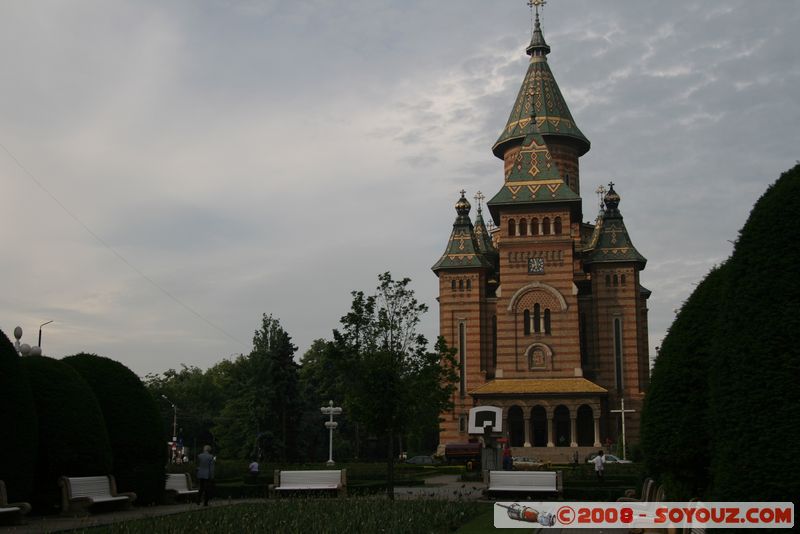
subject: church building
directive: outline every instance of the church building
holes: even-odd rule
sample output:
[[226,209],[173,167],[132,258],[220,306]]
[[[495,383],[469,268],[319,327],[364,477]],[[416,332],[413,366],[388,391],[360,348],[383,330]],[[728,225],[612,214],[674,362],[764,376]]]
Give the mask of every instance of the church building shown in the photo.
[[[440,444],[469,442],[467,421],[469,409],[480,404],[502,407],[503,426],[515,455],[564,460],[622,440],[623,416],[628,445],[637,442],[642,402],[649,378],[647,299],[651,293],[639,283],[647,260],[634,248],[620,210],[621,199],[613,183],[601,189],[602,207],[593,225],[583,221],[579,160],[590,148],[590,143],[575,123],[547,62],[550,49],[543,35],[537,11],[531,43],[527,50],[531,60],[507,123],[491,150],[503,163],[503,184],[486,204],[491,220],[488,229],[479,192],[474,222],[470,214],[472,207],[463,190],[454,208],[457,214],[445,252],[432,268],[439,280],[440,332],[455,352],[461,367],[452,410],[441,415]],[[625,414],[618,413],[624,401]]]

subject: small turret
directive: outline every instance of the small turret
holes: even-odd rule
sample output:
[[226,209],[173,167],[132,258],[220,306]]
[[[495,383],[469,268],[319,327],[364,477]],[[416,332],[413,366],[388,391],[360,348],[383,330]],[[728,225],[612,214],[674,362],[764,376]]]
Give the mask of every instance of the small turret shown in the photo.
[[599,217],[587,250],[584,265],[588,266],[598,263],[619,263],[632,262],[637,264],[640,269],[644,268],[647,261],[636,249],[632,243],[619,210],[620,196],[614,189],[612,181],[603,199],[604,208]]
[[461,196],[455,206],[457,215],[449,241],[445,252],[431,269],[438,275],[439,271],[447,269],[456,269],[479,268],[493,269],[493,265],[482,252],[472,223],[469,217],[471,206],[465,196],[465,191],[461,190]]

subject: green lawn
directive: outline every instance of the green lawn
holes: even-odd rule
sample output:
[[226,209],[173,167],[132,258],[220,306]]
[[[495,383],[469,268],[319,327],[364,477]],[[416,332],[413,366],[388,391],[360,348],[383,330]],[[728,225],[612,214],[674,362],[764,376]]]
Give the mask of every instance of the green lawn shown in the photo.
[[219,534],[248,532],[313,533],[397,533],[446,533],[454,531],[481,513],[485,513],[487,505],[482,505],[472,502],[459,502],[436,500],[391,501],[381,498],[352,498],[348,499],[286,499],[203,509],[185,513],[113,524],[84,531],[94,534],[121,534],[184,533]]

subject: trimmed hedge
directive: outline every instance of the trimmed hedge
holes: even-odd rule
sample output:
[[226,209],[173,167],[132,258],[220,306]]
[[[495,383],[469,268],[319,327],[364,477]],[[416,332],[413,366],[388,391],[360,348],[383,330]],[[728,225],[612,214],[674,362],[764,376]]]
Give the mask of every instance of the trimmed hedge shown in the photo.
[[35,479],[35,490],[31,502],[40,513],[53,512],[60,501],[60,492],[57,483],[59,476],[87,476],[108,474],[112,472],[112,457],[107,433],[101,410],[91,388],[73,368],[63,362],[46,357],[28,357],[19,359],[29,378],[39,420],[39,443]]
[[20,363],[20,359],[14,347],[4,333],[0,329],[0,433],[3,437],[0,441],[0,480],[5,481],[10,501],[23,501],[28,499],[33,489],[38,441],[38,426],[33,396],[28,380]]
[[740,234],[731,260],[730,291],[721,314],[721,324],[718,340],[718,366],[710,376],[710,411],[714,445],[712,464],[713,482],[710,498],[721,501],[787,501],[800,495],[800,462],[797,457],[800,446],[800,338],[800,279],[798,272],[800,260],[800,164],[782,175],[757,202]]
[[113,473],[116,479],[118,491],[134,491],[137,495],[137,504],[149,504],[161,501],[165,483],[166,443],[162,434],[159,410],[152,397],[135,373],[121,363],[108,358],[90,354],[81,353],[61,360],[76,370],[90,386],[100,405],[107,429],[114,461]]

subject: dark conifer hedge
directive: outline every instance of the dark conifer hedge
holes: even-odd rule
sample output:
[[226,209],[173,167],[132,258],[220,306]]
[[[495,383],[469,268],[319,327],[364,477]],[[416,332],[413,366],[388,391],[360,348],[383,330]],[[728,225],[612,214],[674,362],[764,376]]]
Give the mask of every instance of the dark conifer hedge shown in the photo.
[[674,322],[659,354],[643,411],[642,442],[650,471],[672,487],[671,500],[694,496],[716,501],[789,501],[800,493],[800,386],[800,210],[800,164],[781,176],[756,203],[727,263],[710,274],[688,300]]
[[714,442],[712,498],[716,500],[741,500],[786,501],[800,496],[800,325],[800,164],[782,175],[757,202],[739,236],[731,261],[729,294],[724,307],[718,341],[719,364],[710,376],[710,412]]
[[711,440],[708,417],[708,375],[716,370],[716,334],[726,288],[727,263],[711,271],[682,307],[663,342],[652,373],[651,382],[645,400],[642,419],[642,441],[648,472],[666,486],[671,500],[687,500],[704,494],[709,484],[709,467],[711,460]]
[[33,489],[38,439],[37,420],[33,397],[29,383],[13,345],[2,331],[0,331],[0,437],[0,480],[5,481],[10,501],[22,501],[28,498]]
[[160,501],[164,489],[166,457],[166,441],[162,435],[161,420],[157,405],[138,377],[128,368],[117,361],[91,354],[79,354],[62,359],[83,377],[92,389],[99,402],[106,424],[114,460],[114,471],[119,491],[132,491],[137,493],[137,504],[147,504]]
[[57,483],[59,476],[95,476],[112,473],[112,459],[108,436],[102,414],[96,398],[90,387],[72,367],[60,361],[46,357],[26,357],[19,360],[27,372],[34,398],[39,422],[39,438],[38,457],[35,476],[35,490],[30,502],[42,513],[52,512],[61,500]]

